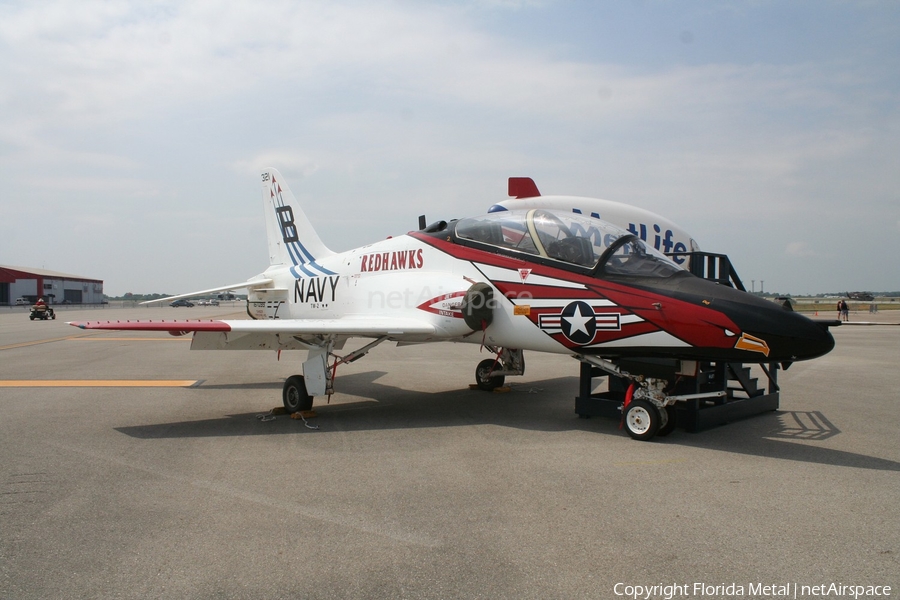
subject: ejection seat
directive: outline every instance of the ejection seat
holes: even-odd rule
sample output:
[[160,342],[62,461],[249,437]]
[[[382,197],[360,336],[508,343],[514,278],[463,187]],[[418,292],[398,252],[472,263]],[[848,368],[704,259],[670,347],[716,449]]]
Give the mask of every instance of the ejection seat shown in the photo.
[[595,262],[594,256],[591,243],[589,239],[584,237],[577,237],[573,236],[554,241],[547,246],[548,257],[583,266],[592,266]]

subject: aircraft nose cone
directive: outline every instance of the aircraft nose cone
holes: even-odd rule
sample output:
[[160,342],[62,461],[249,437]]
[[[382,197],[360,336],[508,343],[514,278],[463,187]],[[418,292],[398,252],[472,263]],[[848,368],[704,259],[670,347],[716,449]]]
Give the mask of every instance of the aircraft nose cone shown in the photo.
[[760,332],[769,342],[771,355],[770,359],[778,361],[789,361],[813,359],[828,353],[834,348],[835,342],[833,336],[824,325],[820,325],[804,316],[792,312],[784,311],[783,319],[773,319],[766,332]]
[[764,340],[769,350],[768,360],[775,362],[806,360],[816,358],[831,351],[835,344],[833,337],[825,325],[817,323],[802,315],[785,309],[767,301],[765,306],[756,305],[754,310],[739,311],[734,319],[736,324],[740,326],[743,332]]
[[819,323],[763,298],[697,278],[684,278],[679,284],[681,293],[687,292],[727,316],[740,329],[734,349],[743,353],[742,359],[751,362],[754,357],[764,361],[785,362],[813,359],[828,353],[835,347],[834,339],[825,324]]

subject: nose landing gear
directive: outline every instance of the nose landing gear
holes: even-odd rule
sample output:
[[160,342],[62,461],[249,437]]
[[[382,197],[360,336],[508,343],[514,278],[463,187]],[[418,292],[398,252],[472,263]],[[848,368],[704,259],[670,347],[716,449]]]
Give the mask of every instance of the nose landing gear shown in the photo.
[[674,405],[670,404],[660,408],[648,400],[639,399],[633,401],[623,409],[623,425],[629,435],[634,439],[643,441],[648,440],[656,436],[663,437],[669,434],[676,428],[676,410]]
[[[576,400],[576,413],[584,419],[594,415],[616,418],[631,437],[638,440],[648,440],[656,436],[666,436],[678,426],[694,432],[750,416],[778,409],[777,364],[758,365],[769,379],[769,389],[760,389],[748,366],[736,363],[698,363],[689,360],[623,359],[615,363],[595,355],[574,355],[581,363],[580,390]],[[608,391],[593,392],[592,379],[605,373],[610,376]],[[623,370],[623,366],[630,369],[641,368],[654,376],[645,376]]]
[[623,415],[624,426],[627,432],[633,439],[640,440],[648,440],[655,436],[659,430],[661,425],[663,411],[658,410],[654,405],[647,400],[638,399],[631,402],[625,409]]

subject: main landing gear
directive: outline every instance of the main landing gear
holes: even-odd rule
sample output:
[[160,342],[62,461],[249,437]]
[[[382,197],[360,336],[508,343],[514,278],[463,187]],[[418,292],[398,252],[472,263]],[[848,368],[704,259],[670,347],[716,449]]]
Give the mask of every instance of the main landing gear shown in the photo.
[[487,348],[497,355],[496,358],[482,360],[477,366],[475,372],[476,383],[479,389],[486,391],[490,391],[503,386],[506,376],[524,375],[524,351],[515,349],[500,349],[492,347]]
[[[364,356],[374,347],[387,340],[388,336],[384,336],[342,357],[333,353],[334,345],[333,340],[324,340],[319,344],[307,344],[310,351],[307,361],[303,363],[303,375],[292,375],[286,379],[283,389],[283,401],[284,407],[289,414],[311,410],[315,396],[327,395],[329,398],[334,393],[333,382],[338,365],[352,362]],[[333,363],[328,365],[329,357],[334,357]]]
[[292,375],[286,379],[283,389],[283,403],[286,411],[290,414],[312,410],[313,396],[309,395],[302,375]]
[[[284,407],[289,414],[312,410],[314,395],[329,395],[333,393],[333,379],[338,365],[355,361],[365,355],[374,347],[387,339],[385,336],[343,357],[332,354],[328,346],[314,348],[310,353],[310,357],[304,364],[304,375],[293,375],[287,378],[284,384],[282,396]],[[524,351],[517,349],[502,349],[488,346],[488,349],[496,354],[495,358],[482,360],[476,368],[475,375],[478,388],[488,392],[504,385],[506,376],[523,375],[525,366]],[[329,367],[325,361],[330,356],[334,357],[334,362]],[[315,385],[319,387],[309,387]]]
[[[484,345],[483,347],[495,354],[495,358],[482,360],[477,366],[475,372],[475,379],[478,388],[485,391],[491,391],[503,386],[506,376],[523,375],[525,366],[523,350],[511,349]],[[474,332],[485,331],[492,321],[494,304],[493,297],[493,288],[489,283],[475,283],[468,289],[463,298],[460,309],[466,324]]]

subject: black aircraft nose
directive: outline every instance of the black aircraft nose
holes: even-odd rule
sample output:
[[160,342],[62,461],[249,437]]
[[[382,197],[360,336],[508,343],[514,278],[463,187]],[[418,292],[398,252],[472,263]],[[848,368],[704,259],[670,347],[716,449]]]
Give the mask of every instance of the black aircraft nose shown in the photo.
[[766,340],[770,350],[769,360],[777,362],[786,362],[813,359],[828,353],[834,348],[835,342],[826,325],[817,323],[802,315],[784,309],[774,304],[775,314],[760,315],[759,319],[747,323],[744,331]]
[[816,358],[831,351],[835,344],[826,322],[819,323],[770,301],[729,288],[725,294],[721,294],[712,304],[727,315],[740,329],[742,333],[764,341],[763,347],[768,349],[767,361],[776,362],[789,362]]
[[836,344],[827,326],[832,322],[816,322],[781,305],[748,293],[691,276],[680,278],[670,278],[675,297],[699,302],[724,314],[740,329],[741,337],[736,341],[735,350],[742,351],[742,360],[749,362],[789,362],[816,358],[830,352]]

